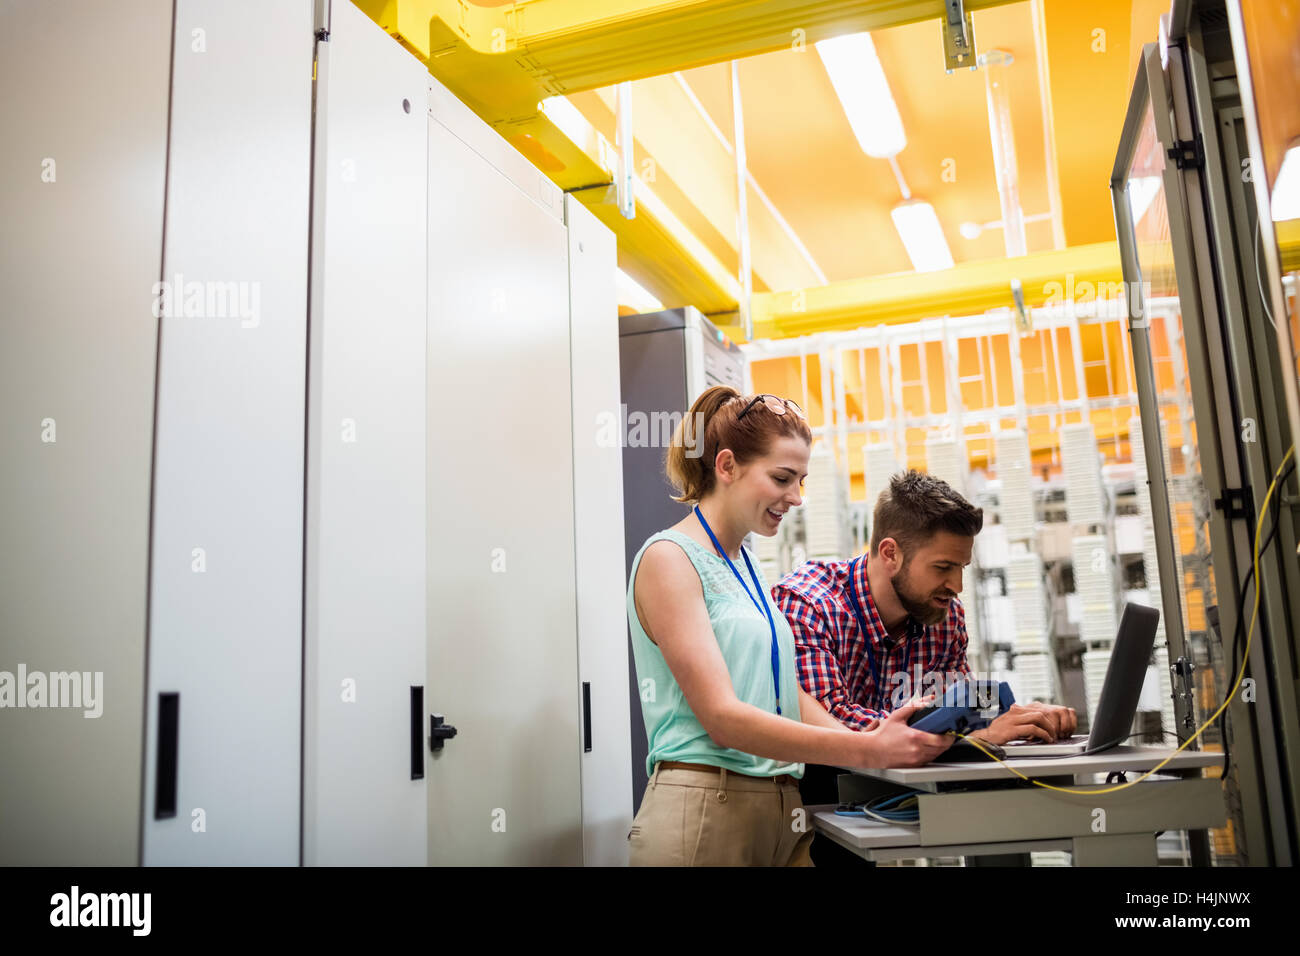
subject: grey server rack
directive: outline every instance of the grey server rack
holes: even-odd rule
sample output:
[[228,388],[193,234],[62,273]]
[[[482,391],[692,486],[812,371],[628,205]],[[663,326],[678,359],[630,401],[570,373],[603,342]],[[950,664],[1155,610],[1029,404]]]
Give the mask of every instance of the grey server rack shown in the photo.
[[[701,392],[714,385],[728,385],[743,392],[745,359],[740,349],[694,307],[681,308],[620,317],[620,369],[623,410],[623,486],[626,573],[630,575],[632,561],[649,536],[680,521],[690,509],[675,501],[663,467],[669,439],[664,422],[678,422]],[[638,811],[648,778],[645,763],[649,752],[634,661],[629,647],[629,695],[631,710],[631,733],[633,812]],[[648,423],[643,440],[628,441],[627,422]]]

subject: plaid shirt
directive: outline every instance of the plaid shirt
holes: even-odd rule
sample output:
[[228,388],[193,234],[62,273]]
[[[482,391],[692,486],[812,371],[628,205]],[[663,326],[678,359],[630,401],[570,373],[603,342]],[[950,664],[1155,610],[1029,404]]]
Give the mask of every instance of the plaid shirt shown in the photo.
[[[800,685],[827,708],[831,715],[853,730],[862,730],[913,695],[928,692],[937,683],[940,689],[970,673],[966,658],[967,638],[963,606],[954,598],[948,616],[942,623],[925,627],[909,618],[907,636],[891,645],[870,592],[865,557],[857,565],[856,593],[867,625],[867,635],[862,634],[847,593],[847,580],[850,562],[808,562],[785,576],[771,591],[789,623],[795,638],[797,671]],[[883,687],[878,687],[866,651],[869,640]]]

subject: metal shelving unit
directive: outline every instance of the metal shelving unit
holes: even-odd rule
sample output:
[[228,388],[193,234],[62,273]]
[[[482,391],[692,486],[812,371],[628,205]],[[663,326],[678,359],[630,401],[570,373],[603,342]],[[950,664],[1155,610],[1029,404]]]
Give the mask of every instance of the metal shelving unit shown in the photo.
[[[1010,396],[999,393],[996,370],[983,363],[1001,339],[1021,336],[1008,309],[976,316],[939,318],[902,326],[886,326],[745,345],[751,377],[764,360],[799,356],[806,408],[815,389],[806,372],[815,357],[820,373],[822,420],[812,425],[819,449],[831,450],[843,489],[850,487],[849,455],[860,455],[867,498],[845,502],[841,519],[847,527],[843,554],[806,540],[806,508],[782,529],[784,544],[769,551],[783,574],[806,556],[849,557],[867,547],[873,500],[892,470],[909,463],[940,475],[986,511],[986,527],[964,585],[972,669],[1009,674],[1024,696],[1061,699],[1085,713],[1095,701],[1126,591],[1140,590],[1125,586],[1141,554],[1117,555],[1117,498],[1126,495],[1126,517],[1136,513],[1135,478],[1130,472],[1102,481],[1101,460],[1128,465],[1123,438],[1136,420],[1137,398],[1131,355],[1109,347],[1102,362],[1083,362],[1079,343],[1088,327],[1097,327],[1105,344],[1129,309],[1121,298],[1033,309],[1031,334],[1050,333],[1040,340],[1044,369],[1074,362],[1074,383],[1086,383],[1090,365],[1105,364],[1110,395],[1069,394],[1058,388],[1053,402],[1029,404],[1019,383]],[[1038,555],[1041,579],[1034,601],[1043,605],[1032,650],[1016,632],[1018,616],[1007,611],[1011,595],[1008,568],[1013,548],[1025,562]],[[1087,534],[1106,557],[1104,568],[1081,575],[1092,593],[1085,627],[1081,628],[1073,550],[1076,534]],[[1056,473],[1046,480],[1034,472],[1025,428],[1044,415],[1058,428],[1059,444],[1050,457]],[[1159,396],[1163,413],[1177,423],[1192,419],[1185,382],[1174,378]],[[936,345],[949,361],[942,370],[943,388],[933,388],[933,367],[917,378],[902,367],[909,353],[918,365]],[[1165,651],[1157,654],[1157,685],[1145,698],[1160,700],[1166,729],[1174,729]],[[877,407],[881,414],[866,420],[848,418],[846,381],[855,370],[861,378],[861,408]],[[957,344],[977,339],[982,364],[977,373],[961,375]],[[1174,326],[1177,299],[1148,301],[1149,314]],[[1093,416],[1118,427],[1100,444],[1090,422]],[[989,469],[972,473],[969,462],[977,449],[991,457]],[[904,414],[904,390],[914,399],[919,395],[924,414]],[[963,388],[991,400],[987,406],[974,407],[963,400]],[[1207,580],[1201,563],[1188,562],[1197,582]],[[1067,496],[1072,489],[1078,521],[1072,521]],[[990,550],[983,542],[1001,536],[1001,543]],[[827,480],[809,481],[812,495],[827,494],[812,486]],[[1140,455],[1142,444],[1139,434],[1130,436]]]

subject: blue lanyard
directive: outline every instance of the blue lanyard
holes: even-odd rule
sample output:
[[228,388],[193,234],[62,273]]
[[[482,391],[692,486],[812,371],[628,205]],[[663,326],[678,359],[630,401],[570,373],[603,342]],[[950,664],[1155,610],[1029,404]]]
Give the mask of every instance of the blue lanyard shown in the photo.
[[[876,702],[880,701],[884,689],[872,647],[872,635],[868,628],[863,611],[856,593],[856,568],[861,559],[860,557],[850,562],[848,570],[848,595],[863,638],[864,644],[876,691]],[[904,661],[904,673],[909,673],[913,646],[916,635],[909,621],[907,655]]]
[[742,547],[742,554],[755,587],[755,593],[763,599],[761,606],[758,597],[750,593],[749,588],[718,540],[697,505],[693,510],[718,552],[724,559],[744,590],[760,613],[766,613],[771,632],[771,660],[776,698],[776,713],[781,716],[778,648],[774,620],[770,608],[749,557]]

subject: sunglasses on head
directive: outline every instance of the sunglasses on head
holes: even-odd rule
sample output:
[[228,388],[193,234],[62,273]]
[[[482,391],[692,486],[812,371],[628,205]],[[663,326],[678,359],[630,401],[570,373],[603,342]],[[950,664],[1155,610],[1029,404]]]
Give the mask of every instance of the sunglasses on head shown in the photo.
[[752,409],[761,401],[767,409],[778,415],[786,415],[787,407],[792,409],[802,419],[806,419],[804,412],[793,400],[785,399],[769,394],[761,394],[755,396],[746,406],[744,410],[737,416],[737,421],[741,420]]

